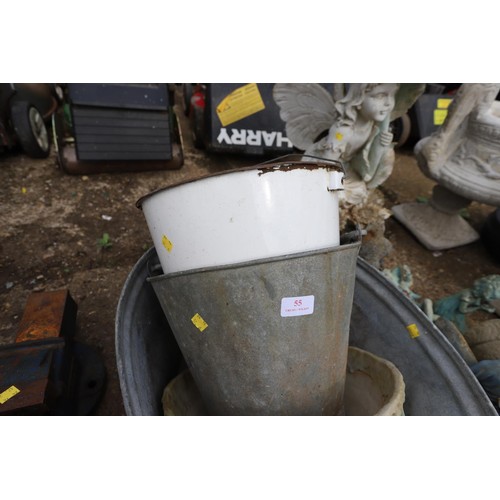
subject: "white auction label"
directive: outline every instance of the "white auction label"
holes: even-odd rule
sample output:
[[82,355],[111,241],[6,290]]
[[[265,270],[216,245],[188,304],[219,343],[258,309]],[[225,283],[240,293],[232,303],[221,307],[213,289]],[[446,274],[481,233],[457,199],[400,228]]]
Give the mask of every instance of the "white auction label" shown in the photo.
[[308,295],[310,296],[292,297],[288,297],[282,298],[281,303],[281,317],[309,315],[313,314],[314,310],[314,295]]

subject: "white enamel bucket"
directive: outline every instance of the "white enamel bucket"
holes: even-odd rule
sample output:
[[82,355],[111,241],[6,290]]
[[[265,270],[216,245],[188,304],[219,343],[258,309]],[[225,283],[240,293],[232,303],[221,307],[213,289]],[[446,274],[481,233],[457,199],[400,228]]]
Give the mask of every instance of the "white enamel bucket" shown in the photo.
[[339,221],[338,194],[342,187],[344,171],[340,163],[301,156],[299,160],[279,159],[247,168],[236,169],[186,182],[158,190],[143,197],[136,204],[142,209],[157,253],[165,274],[194,269],[238,263],[330,247],[339,245]]

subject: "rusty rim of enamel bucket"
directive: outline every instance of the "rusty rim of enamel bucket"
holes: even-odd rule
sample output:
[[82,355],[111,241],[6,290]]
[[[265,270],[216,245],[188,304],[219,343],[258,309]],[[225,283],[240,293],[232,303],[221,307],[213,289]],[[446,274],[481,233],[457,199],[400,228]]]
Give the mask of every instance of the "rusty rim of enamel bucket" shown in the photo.
[[341,162],[312,156],[295,154],[280,157],[251,166],[231,169],[225,171],[217,172],[182,181],[177,183],[157,189],[141,197],[136,203],[136,207],[141,209],[144,201],[149,198],[161,192],[175,188],[180,186],[207,179],[220,176],[256,170],[259,171],[259,175],[263,175],[277,170],[284,171],[290,171],[298,169],[310,170],[325,169],[328,171],[337,171],[345,174],[345,170]]

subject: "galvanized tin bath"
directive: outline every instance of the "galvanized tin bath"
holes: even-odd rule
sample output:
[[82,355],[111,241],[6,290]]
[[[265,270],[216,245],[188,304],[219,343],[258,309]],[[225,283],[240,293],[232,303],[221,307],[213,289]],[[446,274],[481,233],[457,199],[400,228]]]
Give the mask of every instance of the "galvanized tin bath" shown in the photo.
[[[349,344],[365,349],[394,363],[404,377],[406,395],[403,412],[408,416],[419,415],[439,416],[444,415],[460,415],[493,416],[497,414],[481,386],[460,356],[442,334],[421,311],[379,272],[360,258],[358,258],[354,296],[350,327]],[[149,275],[148,264],[151,260],[156,260],[156,252],[152,247],[138,260],[125,281],[116,311],[115,336],[117,366],[124,406],[127,415],[133,416],[148,415],[162,415],[162,395],[166,385],[186,366],[180,350],[150,283],[146,281]],[[418,338],[411,338],[405,327],[415,323],[420,333]]]

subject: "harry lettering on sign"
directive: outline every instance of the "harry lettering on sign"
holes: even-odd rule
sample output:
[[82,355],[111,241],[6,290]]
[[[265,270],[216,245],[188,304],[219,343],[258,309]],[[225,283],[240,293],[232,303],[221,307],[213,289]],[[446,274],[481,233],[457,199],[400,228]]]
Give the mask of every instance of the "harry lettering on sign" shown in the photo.
[[274,131],[270,132],[258,130],[257,131],[245,129],[230,129],[230,134],[226,128],[221,128],[216,141],[220,144],[234,145],[265,146],[270,147],[274,146],[292,148],[293,146],[290,140],[281,132]]

